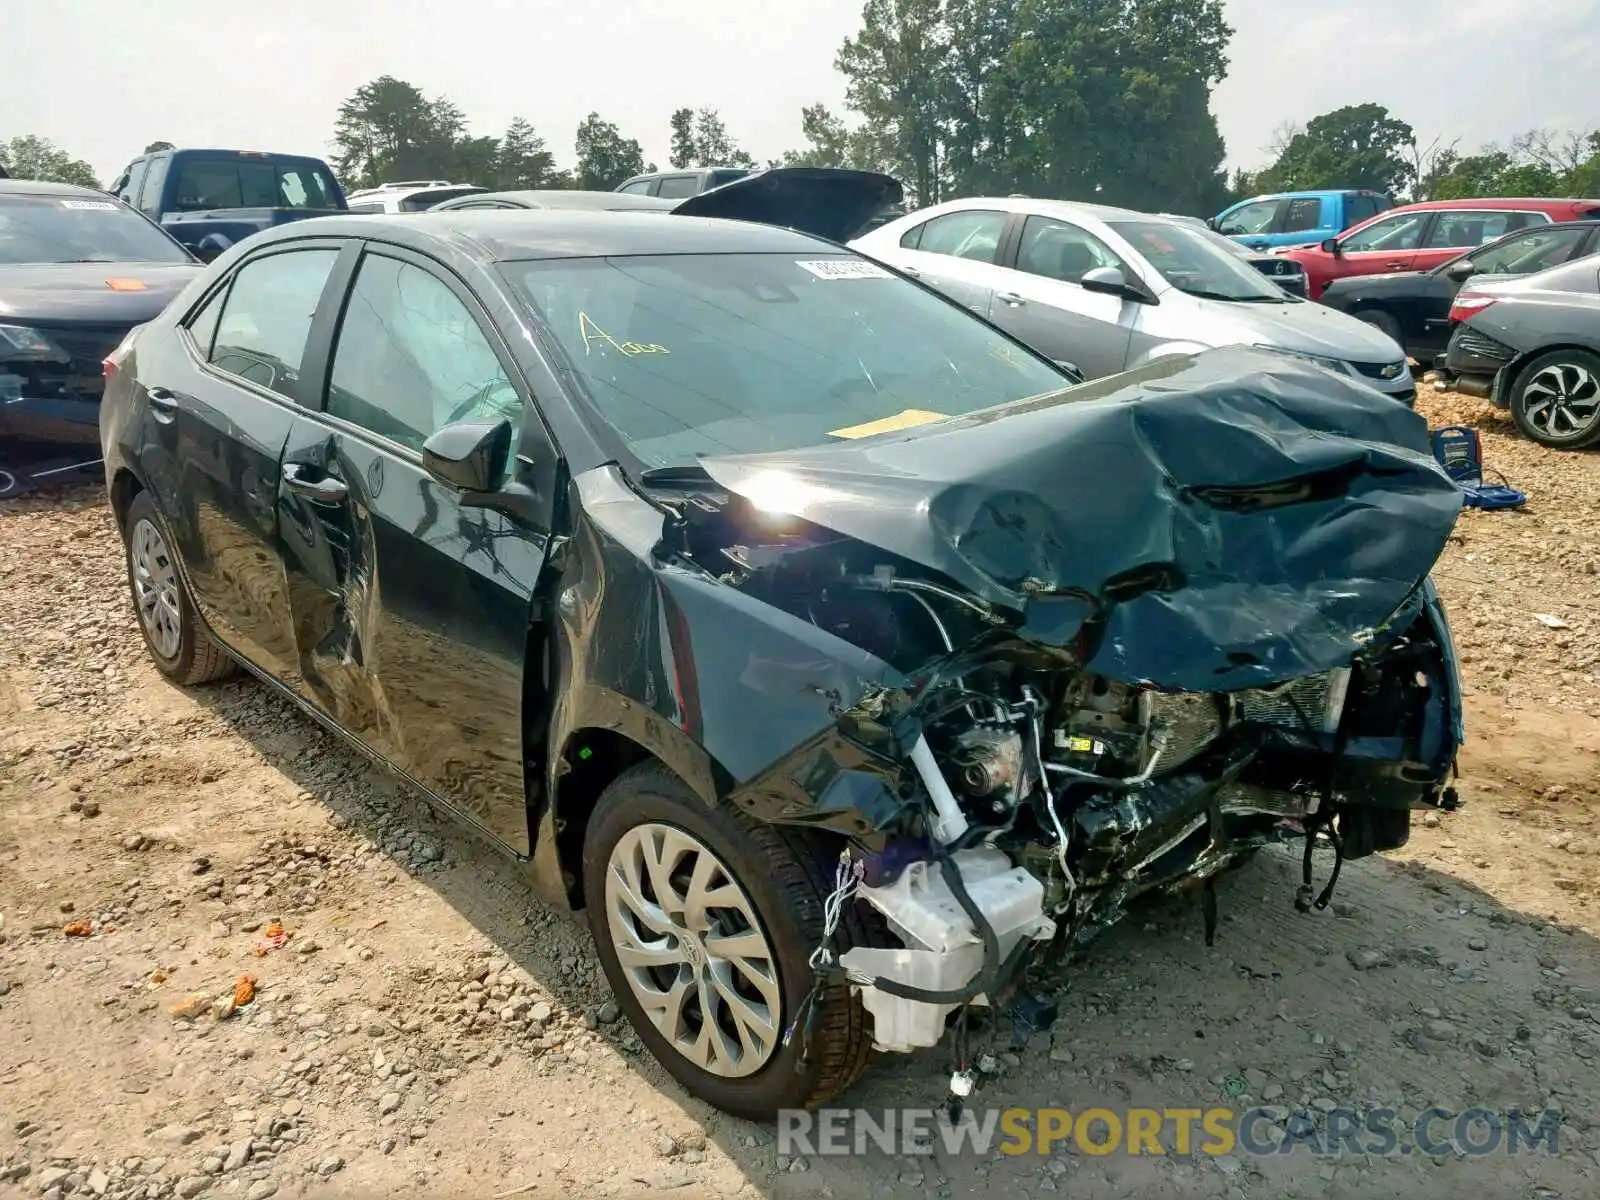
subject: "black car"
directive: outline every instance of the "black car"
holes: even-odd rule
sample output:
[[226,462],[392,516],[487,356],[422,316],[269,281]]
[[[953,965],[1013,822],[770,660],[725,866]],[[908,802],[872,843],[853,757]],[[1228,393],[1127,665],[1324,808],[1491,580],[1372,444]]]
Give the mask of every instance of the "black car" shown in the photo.
[[1218,233],[1205,220],[1185,214],[1157,214],[1176,220],[1205,235],[1213,244],[1250,263],[1252,267],[1272,280],[1276,285],[1293,295],[1305,298],[1308,294],[1307,281],[1303,266],[1292,258],[1254,250],[1231,238]]
[[1049,1008],[1023,989],[1032,956],[1115,918],[1129,895],[1209,877],[1289,829],[1350,859],[1405,842],[1411,805],[1439,797],[1463,731],[1451,636],[1426,574],[1451,532],[1461,497],[1430,456],[1424,422],[1361,383],[1268,351],[1228,349],[1077,387],[1053,365],[954,302],[838,245],[836,236],[883,205],[882,176],[765,174],[699,207],[801,227],[656,213],[472,212],[332,218],[267,232],[229,250],[113,360],[102,426],[107,476],[143,637],[159,670],[188,685],[247,669],[529,863],[530,880],[559,907],[584,910],[619,1005],[654,1054],[695,1095],[744,1116],[823,1102],[857,1077],[872,1050],[936,1045],[955,1011],[978,999],[1039,1024]]
[[1426,271],[1357,276],[1336,280],[1325,289],[1321,303],[1372,323],[1395,339],[1420,363],[1430,363],[1449,341],[1451,305],[1463,283],[1470,279],[1504,278],[1533,273],[1586,255],[1600,248],[1600,222],[1588,220],[1540,225],[1520,229]]
[[1600,257],[1599,253],[1521,278],[1467,287],[1457,297],[1450,314],[1456,323],[1448,345],[1444,373],[1456,390],[1483,397],[1509,410],[1518,430],[1534,441],[1552,448],[1579,449],[1600,443]]
[[0,180],[0,496],[14,495],[37,486],[95,477],[100,473],[98,418],[103,381],[102,363],[134,326],[152,319],[201,269],[195,258],[141,215],[106,194],[77,186],[22,180]]

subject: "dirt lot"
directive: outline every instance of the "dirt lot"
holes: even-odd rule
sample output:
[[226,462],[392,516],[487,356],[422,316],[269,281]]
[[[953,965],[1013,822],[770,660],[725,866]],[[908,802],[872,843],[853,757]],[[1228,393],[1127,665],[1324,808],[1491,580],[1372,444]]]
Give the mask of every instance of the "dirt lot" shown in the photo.
[[[1274,852],[1224,882],[1218,944],[1205,948],[1197,908],[1171,901],[1113,931],[1069,970],[1058,1023],[1000,1066],[977,1100],[984,1106],[1356,1107],[1561,1109],[1559,1153],[1485,1156],[1106,1155],[779,1157],[771,1129],[727,1119],[684,1097],[616,1020],[584,930],[531,902],[514,864],[459,830],[250,681],[184,693],[162,682],[142,657],[108,508],[90,491],[0,506],[0,1194],[166,1196],[462,1195],[921,1196],[1011,1195],[1585,1197],[1600,1195],[1600,954],[1600,455],[1553,455],[1521,442],[1477,401],[1427,395],[1434,424],[1466,417],[1485,429],[1488,459],[1533,497],[1524,513],[1466,516],[1439,572],[1465,660],[1470,743],[1462,764],[1463,810],[1423,816],[1404,851],[1346,867],[1333,909],[1301,917],[1291,908],[1298,861]],[[847,1104],[930,1106],[942,1099],[946,1059],[883,1057]],[[219,1003],[246,973],[257,981],[249,1004]],[[293,935],[280,947],[267,937],[275,918]]]

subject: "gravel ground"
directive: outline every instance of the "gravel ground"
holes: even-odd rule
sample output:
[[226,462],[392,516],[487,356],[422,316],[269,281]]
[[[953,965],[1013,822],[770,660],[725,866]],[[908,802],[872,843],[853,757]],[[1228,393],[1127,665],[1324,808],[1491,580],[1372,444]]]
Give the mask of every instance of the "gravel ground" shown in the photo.
[[[119,543],[102,499],[92,490],[0,503],[0,1140],[0,1196],[218,1197],[432,1195],[935,1196],[1077,1194],[1229,1197],[1600,1196],[1600,962],[1594,938],[1600,881],[1600,455],[1556,455],[1524,443],[1478,401],[1425,393],[1433,424],[1467,420],[1484,430],[1488,462],[1531,495],[1524,512],[1465,516],[1438,572],[1465,660],[1470,744],[1462,760],[1462,810],[1421,816],[1410,846],[1346,868],[1330,910],[1301,917],[1291,908],[1298,862],[1272,852],[1222,883],[1218,944],[1205,948],[1197,905],[1166,901],[1109,933],[1067,970],[1059,1020],[1018,1055],[1001,1048],[977,1105],[1306,1108],[1559,1108],[1564,1115],[1557,1156],[1096,1155],[780,1157],[771,1128],[729,1119],[682,1095],[617,1019],[583,929],[532,902],[514,863],[485,847],[256,685],[240,680],[183,693],[147,667],[125,595]],[[947,1064],[933,1053],[881,1059],[846,1103],[871,1109],[940,1102]]]

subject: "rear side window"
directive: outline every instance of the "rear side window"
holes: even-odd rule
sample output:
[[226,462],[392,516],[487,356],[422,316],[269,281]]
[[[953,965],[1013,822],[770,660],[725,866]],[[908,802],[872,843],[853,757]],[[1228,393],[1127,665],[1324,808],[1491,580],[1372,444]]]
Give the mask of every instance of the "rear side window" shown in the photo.
[[1292,199],[1288,204],[1282,230],[1286,232],[1297,232],[1317,229],[1321,227],[1323,202],[1321,198],[1311,197]]
[[294,401],[297,397],[301,361],[315,311],[338,254],[336,247],[318,247],[276,253],[247,262],[238,270],[223,306],[209,360],[215,368],[251,382]]
[[1469,248],[1478,246],[1536,222],[1542,223],[1541,215],[1524,212],[1456,211],[1439,213],[1425,243],[1425,248]]
[[1358,193],[1345,196],[1345,215],[1343,228],[1349,228],[1366,220],[1391,206],[1381,197]]
[[923,252],[938,254],[991,263],[995,261],[1006,218],[1004,212],[985,210],[965,210],[946,214],[933,218],[902,238],[902,246],[907,244],[906,239],[916,234],[915,248]]
[[216,330],[224,302],[228,293],[228,287],[219,287],[187,324],[187,330],[201,356],[209,361]]
[[331,177],[321,168],[303,164],[284,164],[254,159],[188,159],[183,160],[178,170],[178,181],[174,191],[174,204],[177,209],[192,211],[222,208],[258,207],[265,208],[335,208],[335,187]]
[[660,186],[657,195],[664,198],[685,198],[695,195],[701,190],[698,175],[669,176],[660,180]]
[[375,253],[363,257],[336,342],[326,411],[416,452],[433,432],[454,421],[508,419],[513,427],[513,454],[522,411],[521,400],[484,333],[468,308],[440,279],[422,268]]

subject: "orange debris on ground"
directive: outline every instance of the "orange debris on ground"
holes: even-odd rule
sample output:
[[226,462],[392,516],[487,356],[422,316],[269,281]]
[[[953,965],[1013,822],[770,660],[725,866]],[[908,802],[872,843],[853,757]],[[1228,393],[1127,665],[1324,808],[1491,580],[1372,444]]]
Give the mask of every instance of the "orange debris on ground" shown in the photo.
[[292,934],[284,928],[279,920],[273,919],[266,926],[262,932],[262,936],[251,952],[259,957],[263,957],[272,950],[280,948],[288,941]]
[[237,980],[233,994],[233,1003],[236,1008],[249,1005],[255,997],[257,980],[255,976],[248,974],[243,974]]
[[92,927],[90,920],[82,919],[67,924],[63,930],[64,935],[70,937],[87,937],[91,935]]

